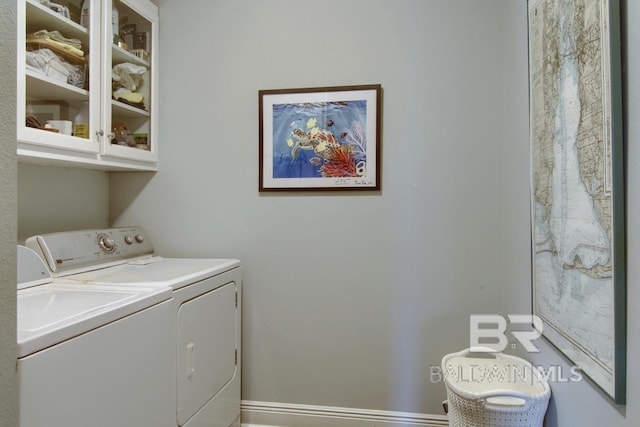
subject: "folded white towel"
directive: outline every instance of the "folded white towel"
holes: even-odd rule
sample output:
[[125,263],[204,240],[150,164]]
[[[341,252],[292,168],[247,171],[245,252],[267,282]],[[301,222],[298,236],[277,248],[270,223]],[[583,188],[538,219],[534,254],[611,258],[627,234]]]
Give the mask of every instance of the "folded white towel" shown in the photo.
[[70,39],[66,38],[58,31],[53,31],[41,30],[27,35],[27,41],[37,41],[41,42],[45,45],[50,44],[56,47],[71,53],[79,57],[83,57],[85,52],[81,50],[81,41],[77,39]]

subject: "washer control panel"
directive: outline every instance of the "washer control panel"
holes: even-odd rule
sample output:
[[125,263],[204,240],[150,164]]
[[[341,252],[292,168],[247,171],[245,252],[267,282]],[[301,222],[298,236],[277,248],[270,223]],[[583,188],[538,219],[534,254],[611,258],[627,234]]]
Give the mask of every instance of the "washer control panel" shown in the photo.
[[146,255],[153,254],[154,250],[149,238],[141,227],[120,227],[116,228],[74,231],[46,234],[30,237],[26,240],[25,245],[40,255],[54,274],[59,275],[70,270],[74,272],[91,270],[105,263],[125,262],[129,259]]

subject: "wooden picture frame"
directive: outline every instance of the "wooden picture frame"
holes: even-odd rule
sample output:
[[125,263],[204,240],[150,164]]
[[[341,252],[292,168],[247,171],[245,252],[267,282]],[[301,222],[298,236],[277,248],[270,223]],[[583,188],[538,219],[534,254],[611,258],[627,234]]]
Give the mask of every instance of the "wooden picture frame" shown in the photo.
[[382,89],[380,84],[349,86],[267,90],[259,90],[259,191],[356,190],[379,191],[381,182],[381,127]]

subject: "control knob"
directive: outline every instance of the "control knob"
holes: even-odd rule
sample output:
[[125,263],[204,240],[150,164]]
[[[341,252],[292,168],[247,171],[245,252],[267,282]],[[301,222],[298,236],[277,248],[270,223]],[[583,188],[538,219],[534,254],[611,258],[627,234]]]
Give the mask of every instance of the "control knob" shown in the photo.
[[144,237],[142,235],[138,234],[135,237],[136,242],[141,243],[144,241]]
[[103,234],[98,237],[98,241],[99,245],[105,252],[110,253],[114,251],[115,249],[115,242],[110,236]]
[[125,243],[128,243],[126,244],[130,245],[133,243],[134,239],[134,238],[128,235],[124,237]]

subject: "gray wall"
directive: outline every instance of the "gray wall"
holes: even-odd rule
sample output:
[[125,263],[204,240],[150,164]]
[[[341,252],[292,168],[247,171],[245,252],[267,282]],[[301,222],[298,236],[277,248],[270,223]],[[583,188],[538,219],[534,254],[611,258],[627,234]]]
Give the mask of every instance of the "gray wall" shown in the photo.
[[21,245],[26,238],[37,234],[79,229],[108,227],[108,204],[109,182],[107,173],[86,169],[44,166],[20,163],[18,167],[18,210],[19,214],[18,229],[18,241]]
[[[33,212],[38,174],[81,194],[50,223],[52,228],[65,229],[67,216],[89,226],[101,226],[107,221],[95,209],[80,215],[76,206],[108,203],[113,224],[146,224],[161,252],[167,255],[241,257],[245,266],[243,399],[439,413],[444,386],[428,382],[428,366],[438,364],[442,355],[467,345],[469,312],[527,313],[530,307],[528,133],[526,10],[525,0],[325,1],[320,8],[308,1],[193,1],[193,7],[183,8],[178,1],[160,0],[162,25],[161,170],[158,174],[77,172],[20,166],[20,235],[29,234],[39,226]],[[374,82],[384,86],[383,189],[380,195],[259,195],[257,191],[257,89]],[[629,406],[617,408],[588,383],[556,385],[548,419],[550,426],[638,426],[639,370],[632,364],[640,343],[637,337],[640,266],[629,263]],[[8,257],[0,272],[0,425],[15,426],[13,283],[13,264]],[[639,256],[640,227],[633,215],[640,207],[640,163],[640,124],[628,122],[628,259]],[[2,249],[11,257],[15,246],[15,176],[10,147],[3,143],[0,172]],[[640,72],[640,28],[631,28],[627,37],[628,76]],[[640,80],[627,80],[628,118],[640,115]],[[535,362],[549,365],[563,362],[553,350],[545,346]],[[13,90],[12,66],[2,62],[2,90]],[[640,20],[640,3],[623,0],[628,10],[627,23]],[[2,3],[2,32],[13,38],[12,22]],[[3,102],[0,116],[13,118],[13,110]],[[16,135],[11,126],[0,125],[0,135]],[[97,185],[95,193],[87,194],[85,178]],[[311,20],[317,31],[306,31]]]
[[[179,2],[161,0],[161,123],[160,172],[155,175],[114,174],[111,179],[110,208],[114,224],[146,223],[160,253],[179,256],[238,257],[244,262],[243,399],[442,414],[443,385],[429,382],[429,366],[438,365],[443,355],[467,345],[469,312],[499,313],[503,232],[500,208],[503,203],[502,133],[513,132],[511,117],[503,117],[503,93],[509,92],[503,73],[503,51],[511,42],[503,27],[505,1],[339,0],[316,2],[294,0],[260,1],[191,1],[189,9]],[[376,194],[258,194],[258,89],[344,85],[380,82],[384,88],[382,193]],[[522,36],[527,22],[522,1],[515,21]]]
[[17,226],[16,145],[15,105],[16,99],[16,64],[15,60],[16,32],[16,2],[1,2],[0,7],[0,35],[4,57],[0,64],[0,137],[0,427],[12,427],[17,425],[16,348],[16,293],[15,289],[16,265],[16,230]]

